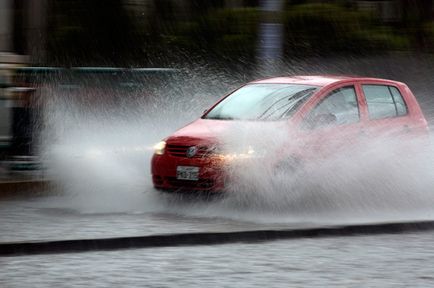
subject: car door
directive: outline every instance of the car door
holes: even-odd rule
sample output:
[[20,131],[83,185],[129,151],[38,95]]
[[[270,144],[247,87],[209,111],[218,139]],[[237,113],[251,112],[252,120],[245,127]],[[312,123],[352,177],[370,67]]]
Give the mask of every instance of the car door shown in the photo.
[[409,99],[405,97],[405,91],[401,91],[400,87],[391,83],[360,82],[361,92],[367,107],[366,114],[367,120],[362,130],[367,137],[382,140],[385,138],[399,141],[404,138],[411,139],[417,136],[420,132],[419,121],[416,121],[409,108]]
[[358,141],[362,127],[362,117],[361,110],[363,102],[354,83],[347,83],[336,87],[331,88],[327,91],[314,99],[314,102],[306,112],[300,125],[300,129],[303,133],[304,151],[303,150],[304,158],[325,158],[333,154],[341,152],[351,147]]

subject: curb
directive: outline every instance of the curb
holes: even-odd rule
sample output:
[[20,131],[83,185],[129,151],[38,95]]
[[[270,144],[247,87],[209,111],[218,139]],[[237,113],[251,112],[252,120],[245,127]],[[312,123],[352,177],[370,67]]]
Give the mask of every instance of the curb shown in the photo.
[[298,229],[294,230],[263,230],[230,232],[188,233],[131,237],[96,239],[86,239],[30,242],[0,243],[0,257],[11,256],[17,256],[60,253],[71,253],[95,251],[109,251],[113,250],[166,247],[208,245],[217,245],[233,243],[257,243],[269,241],[314,238],[339,237],[410,233],[434,230],[434,221],[422,221],[422,222],[388,223],[357,225],[339,226],[323,228]]

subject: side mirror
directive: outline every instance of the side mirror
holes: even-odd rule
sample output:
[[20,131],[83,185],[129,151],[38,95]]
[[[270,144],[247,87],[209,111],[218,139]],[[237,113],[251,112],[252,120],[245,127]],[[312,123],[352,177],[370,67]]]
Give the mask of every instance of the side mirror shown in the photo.
[[308,123],[309,123],[308,127],[311,129],[328,126],[334,124],[336,124],[337,120],[337,118],[334,114],[330,113],[327,113],[323,114],[319,114],[309,119]]
[[203,115],[207,113],[208,111],[208,109],[205,109],[202,114]]

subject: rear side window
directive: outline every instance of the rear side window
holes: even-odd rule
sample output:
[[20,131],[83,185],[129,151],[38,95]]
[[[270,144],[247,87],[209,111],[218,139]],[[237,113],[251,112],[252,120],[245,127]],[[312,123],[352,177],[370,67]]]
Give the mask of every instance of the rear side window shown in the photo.
[[408,114],[407,107],[402,96],[397,88],[392,86],[380,85],[362,85],[363,91],[367,102],[369,114],[370,119],[379,119],[402,116]]

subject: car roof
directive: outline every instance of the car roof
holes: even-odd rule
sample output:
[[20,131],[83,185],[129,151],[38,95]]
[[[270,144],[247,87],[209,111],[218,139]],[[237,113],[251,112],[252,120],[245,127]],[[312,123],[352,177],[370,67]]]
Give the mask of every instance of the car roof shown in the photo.
[[326,75],[312,75],[308,76],[286,76],[263,79],[257,80],[249,83],[260,84],[264,83],[275,84],[298,84],[305,85],[322,86],[326,86],[331,84],[335,84],[339,82],[356,81],[373,81],[377,82],[400,83],[395,81],[377,78],[373,78],[353,76],[348,76]]

